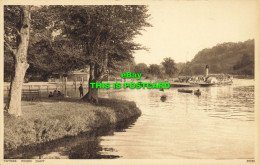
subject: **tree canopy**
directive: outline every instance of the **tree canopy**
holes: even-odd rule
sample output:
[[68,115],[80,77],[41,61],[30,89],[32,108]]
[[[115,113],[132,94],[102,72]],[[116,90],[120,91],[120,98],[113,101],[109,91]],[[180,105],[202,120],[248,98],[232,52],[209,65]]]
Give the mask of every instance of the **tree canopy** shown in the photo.
[[134,50],[143,49],[142,46],[133,42],[133,38],[137,35],[139,35],[145,26],[151,26],[146,20],[149,17],[146,6],[69,6],[65,6],[59,8],[61,14],[58,19],[61,20],[56,22],[55,26],[60,28],[62,32],[60,35],[69,39],[76,45],[80,45],[84,53],[85,62],[95,68],[95,79],[100,79],[107,68],[114,69],[121,64],[119,63],[126,60],[131,60]]
[[135,67],[134,71],[137,73],[142,73],[144,75],[148,74],[149,68],[148,70],[148,66],[144,63],[138,63]]
[[161,63],[163,66],[166,74],[170,77],[173,77],[176,73],[177,75],[177,71],[178,71],[176,67],[176,63],[175,62],[172,58],[168,57],[169,58],[164,58],[162,63]]
[[[133,59],[132,53],[136,50],[146,48],[134,42],[133,39],[136,35],[140,35],[144,27],[151,26],[147,21],[148,15],[146,6],[131,5],[123,6],[118,5],[114,6],[104,5],[106,6],[42,6],[38,7],[34,6],[31,11],[32,12],[31,27],[31,34],[28,55],[28,63],[31,65],[27,71],[27,75],[31,75],[39,74],[42,76],[47,77],[53,73],[65,73],[71,70],[80,69],[85,67],[91,64],[95,65],[96,71],[96,77],[101,76],[108,67],[111,70],[116,70],[121,66],[121,62]],[[13,28],[8,29],[10,25],[15,26],[19,21],[19,7],[15,6],[8,6],[5,10],[5,29],[7,36],[14,36],[16,32]],[[12,65],[5,65],[5,74],[10,74],[12,69]],[[11,64],[10,54],[6,53],[5,64]],[[8,35],[9,32],[13,35]]]
[[162,72],[159,65],[155,64],[151,64],[149,67],[149,74],[153,75],[154,76],[161,77]]

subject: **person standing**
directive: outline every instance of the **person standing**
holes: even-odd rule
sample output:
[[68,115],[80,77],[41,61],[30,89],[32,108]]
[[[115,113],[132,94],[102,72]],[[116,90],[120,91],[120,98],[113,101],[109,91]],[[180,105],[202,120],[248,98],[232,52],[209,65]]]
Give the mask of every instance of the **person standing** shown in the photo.
[[80,96],[81,98],[83,95],[83,87],[81,83],[79,88]]

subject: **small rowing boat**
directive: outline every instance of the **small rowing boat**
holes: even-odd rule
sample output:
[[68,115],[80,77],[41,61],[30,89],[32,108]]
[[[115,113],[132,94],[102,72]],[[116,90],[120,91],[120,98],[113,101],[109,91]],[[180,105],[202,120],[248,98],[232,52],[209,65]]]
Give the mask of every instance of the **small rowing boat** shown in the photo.
[[199,89],[194,91],[194,95],[200,96],[201,95],[201,91]]
[[162,95],[160,99],[161,99],[162,102],[166,101],[167,96],[166,95]]
[[178,92],[187,93],[192,93],[194,91],[192,90],[180,89],[178,89]]

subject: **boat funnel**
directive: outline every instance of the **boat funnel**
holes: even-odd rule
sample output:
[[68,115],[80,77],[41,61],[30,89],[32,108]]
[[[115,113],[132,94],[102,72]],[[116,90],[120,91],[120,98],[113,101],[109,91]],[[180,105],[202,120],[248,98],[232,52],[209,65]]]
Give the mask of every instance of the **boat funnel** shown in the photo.
[[209,67],[210,66],[206,65],[206,71],[205,76],[208,76],[208,73]]

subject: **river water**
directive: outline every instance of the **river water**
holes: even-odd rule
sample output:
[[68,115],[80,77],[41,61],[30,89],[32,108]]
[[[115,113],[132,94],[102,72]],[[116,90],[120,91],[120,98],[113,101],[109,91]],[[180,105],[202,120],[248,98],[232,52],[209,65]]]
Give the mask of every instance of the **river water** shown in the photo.
[[[24,156],[24,158],[61,158],[80,159],[111,158],[134,159],[158,159],[185,158],[216,159],[239,159],[243,158],[247,159],[254,158],[254,134],[255,130],[254,113],[254,80],[235,79],[233,84],[228,86],[206,87],[199,87],[202,93],[199,97],[195,95],[187,93],[179,93],[177,88],[171,88],[162,92],[157,89],[150,89],[104,90],[100,91],[100,97],[123,99],[134,101],[141,110],[142,114],[138,119],[134,119],[128,123],[123,125],[120,129],[108,129],[99,134],[68,138],[34,155]],[[160,99],[161,95],[166,95],[167,99],[163,102]],[[199,88],[190,87],[194,90]]]
[[[188,93],[179,93],[174,87],[163,92],[156,90],[134,90],[130,89],[125,91],[119,92],[108,93],[107,97],[127,99],[135,101],[142,111],[142,116],[124,132],[117,132],[112,136],[107,136],[101,137],[101,141],[100,146],[106,147],[111,146],[115,149],[111,151],[103,151],[102,154],[117,155],[121,158],[215,158],[219,159],[232,158],[254,158],[254,89],[254,80],[235,80],[233,86],[210,87],[200,88],[203,94],[199,97]],[[159,99],[162,94],[167,95],[167,99],[164,103]],[[193,90],[198,88],[189,88]]]

